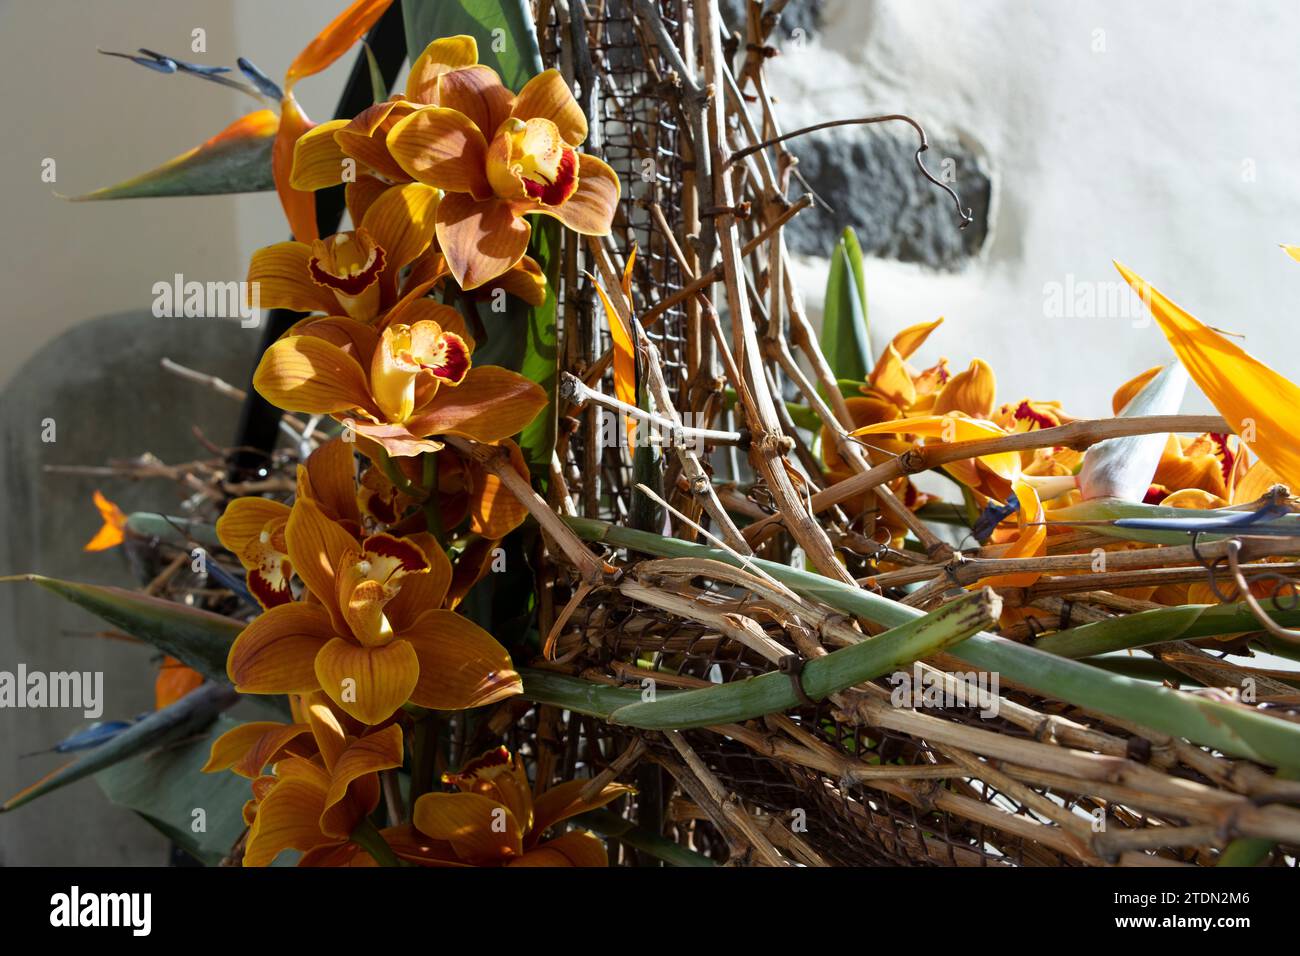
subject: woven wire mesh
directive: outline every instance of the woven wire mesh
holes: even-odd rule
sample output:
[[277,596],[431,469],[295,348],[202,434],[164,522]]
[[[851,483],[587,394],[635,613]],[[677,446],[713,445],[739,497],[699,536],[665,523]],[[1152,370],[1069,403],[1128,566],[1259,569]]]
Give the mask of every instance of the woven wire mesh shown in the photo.
[[[651,209],[656,206],[681,242],[684,173],[681,121],[667,63],[633,15],[631,0],[605,0],[591,4],[569,4],[572,17],[584,13],[585,42],[592,69],[590,100],[592,134],[586,148],[612,166],[623,187],[609,248],[621,269],[634,247],[637,255],[631,278],[634,312],[640,312],[683,288],[682,270],[666,236],[654,223]],[[575,468],[567,475],[571,489],[580,495],[585,516],[619,519],[627,515],[631,481],[624,451],[601,439],[602,424],[592,408],[569,438]],[[611,341],[585,272],[594,272],[583,238],[566,233],[566,260],[572,263],[560,282],[562,353],[575,362],[570,371],[582,372],[608,351]],[[685,313],[680,305],[667,309],[646,331],[658,350],[665,379],[678,407],[689,375]],[[571,30],[550,5],[540,37],[544,62],[549,66],[563,67],[566,41],[572,49]],[[669,32],[680,42],[684,17],[691,15],[688,0],[662,0],[659,11]],[[600,388],[612,395],[612,372],[605,371]],[[606,437],[621,437],[621,429],[603,425]]]

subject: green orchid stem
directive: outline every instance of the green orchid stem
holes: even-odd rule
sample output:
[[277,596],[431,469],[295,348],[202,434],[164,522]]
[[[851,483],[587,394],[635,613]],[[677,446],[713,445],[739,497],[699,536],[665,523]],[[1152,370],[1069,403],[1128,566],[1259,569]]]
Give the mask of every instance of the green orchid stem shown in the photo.
[[[982,670],[999,673],[1003,678],[1048,697],[1149,728],[1233,755],[1280,767],[1300,768],[1300,726],[1258,711],[1127,678],[1081,662],[1060,657],[982,631],[949,648],[950,654]],[[895,627],[921,616],[922,612],[882,596],[778,563],[755,558],[747,559],[801,595],[886,627]],[[617,527],[594,519],[563,518],[582,539],[665,557],[711,558],[741,568],[743,562],[728,552],[658,535]]]
[[650,830],[638,826],[607,809],[596,809],[574,818],[574,822],[608,839],[616,839],[631,848],[673,866],[690,867],[714,867],[718,865],[714,860],[688,849]]
[[416,718],[412,748],[411,782],[409,800],[410,813],[413,813],[415,804],[419,797],[432,791],[436,766],[436,750],[438,742],[441,718],[436,711],[428,711]]
[[424,487],[428,489],[422,507],[428,530],[445,550],[445,533],[438,498],[438,461],[437,452],[426,452],[422,457]]
[[428,492],[411,481],[386,452],[376,448],[374,461],[391,483],[407,496],[419,502],[424,502],[428,496]]
[[387,867],[398,867],[404,865],[387,843],[380,832],[367,817],[360,822],[351,834],[351,841],[367,851],[379,865]]

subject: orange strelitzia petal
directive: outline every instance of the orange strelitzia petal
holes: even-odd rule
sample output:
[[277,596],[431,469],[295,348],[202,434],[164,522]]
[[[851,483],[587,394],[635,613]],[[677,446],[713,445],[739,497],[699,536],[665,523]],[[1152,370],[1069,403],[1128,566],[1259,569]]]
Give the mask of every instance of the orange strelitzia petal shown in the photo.
[[92,552],[106,550],[122,543],[127,520],[126,516],[118,506],[103,495],[99,490],[94,490],[92,497],[95,505],[103,521],[103,525],[92,539],[83,546],[83,551]]
[[1294,440],[1294,410],[1300,406],[1300,387],[1252,356],[1225,337],[1198,321],[1124,266],[1116,262],[1116,268],[1147,305],[1184,367],[1214,406],[1257,456],[1266,462],[1291,488],[1300,488],[1300,448]]

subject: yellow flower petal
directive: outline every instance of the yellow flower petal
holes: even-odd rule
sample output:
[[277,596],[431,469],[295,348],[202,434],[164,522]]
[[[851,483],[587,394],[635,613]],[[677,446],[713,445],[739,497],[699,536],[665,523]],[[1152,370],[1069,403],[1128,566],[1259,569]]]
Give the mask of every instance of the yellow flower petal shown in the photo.
[[315,336],[302,335],[283,338],[274,343],[263,356],[253,376],[254,387],[270,403],[285,410],[319,414],[341,413],[359,408],[368,410],[372,405],[365,374],[356,360],[337,346]]
[[588,127],[586,117],[560,73],[554,69],[548,69],[530,79],[519,92],[512,111],[513,117],[526,121],[533,118],[543,118],[555,123],[563,139],[571,146],[579,146],[587,139]]
[[295,311],[333,313],[339,310],[338,302],[332,292],[314,283],[311,278],[309,264],[313,254],[312,247],[304,243],[291,241],[274,244],[258,250],[252,255],[247,278],[251,291],[255,287],[260,308],[283,308]]
[[201,770],[206,773],[229,770],[251,779],[256,779],[267,764],[274,762],[287,745],[298,737],[310,731],[305,724],[286,724],[270,721],[259,721],[242,724],[225,733],[212,744],[209,760]]
[[362,723],[376,725],[388,719],[410,698],[419,678],[420,664],[412,645],[404,640],[395,640],[381,647],[364,647],[341,638],[335,638],[321,648],[316,657],[315,670],[320,686],[341,709]]
[[[971,441],[1005,436],[1008,432],[991,422],[952,415],[948,416],[926,416],[907,418],[867,426],[857,429],[851,433],[854,437],[871,434],[910,434],[928,438],[940,438],[944,443]],[[1018,452],[1003,452],[979,457],[980,461],[996,474],[1008,480],[1014,480],[1020,474],[1021,460]]]
[[419,659],[419,680],[409,697],[420,706],[441,710],[461,710],[493,703],[522,692],[522,682],[513,668],[509,654],[493,637],[472,622],[453,611],[433,610],[424,613],[398,635],[413,646]]
[[518,824],[510,810],[502,804],[477,794],[463,793],[429,793],[419,797],[414,808],[413,821],[419,831],[436,840],[447,840],[461,859],[479,866],[499,865],[522,854],[522,836]]
[[318,651],[334,634],[327,612],[318,606],[298,603],[278,605],[264,612],[248,624],[232,644],[227,663],[227,674],[240,692],[258,694],[309,693],[320,688],[313,665]]
[[576,829],[525,853],[522,857],[509,862],[507,866],[538,867],[608,867],[608,857],[603,841],[588,831]]
[[436,40],[429,44],[412,65],[406,88],[406,98],[417,103],[430,104],[436,100],[438,78],[448,71],[472,66],[478,62],[477,44],[473,36],[459,35]]
[[348,124],[348,120],[333,120],[317,126],[300,136],[294,146],[294,155],[290,184],[296,190],[313,191],[334,186],[344,181],[344,161],[348,158],[343,152],[335,138],[334,133]]
[[470,193],[482,199],[492,195],[486,176],[487,143],[483,134],[469,118],[455,110],[432,106],[420,109],[398,121],[387,135],[387,146],[394,159],[413,179],[449,192]]
[[447,193],[438,205],[436,233],[438,242],[453,276],[463,290],[469,291],[498,278],[520,262],[526,252],[532,228],[527,221],[516,216],[508,203],[494,198],[481,201],[462,193]]
[[436,189],[420,183],[411,183],[386,189],[367,209],[362,225],[386,253],[386,269],[395,277],[398,270],[413,260],[427,248],[433,237],[439,195]]

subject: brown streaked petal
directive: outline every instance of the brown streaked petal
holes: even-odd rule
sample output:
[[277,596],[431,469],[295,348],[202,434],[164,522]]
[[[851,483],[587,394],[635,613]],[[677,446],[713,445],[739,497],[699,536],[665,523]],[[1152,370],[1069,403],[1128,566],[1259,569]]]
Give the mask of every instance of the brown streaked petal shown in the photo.
[[267,794],[259,801],[246,843],[243,865],[250,867],[270,865],[283,849],[296,849],[305,852],[332,841],[320,831],[318,823],[330,779],[324,769],[304,758],[290,758],[277,764],[276,773],[278,778]]
[[540,306],[545,302],[547,293],[547,281],[538,264],[526,254],[516,265],[480,290],[490,295],[495,288],[501,288],[508,294],[516,296],[532,306]]
[[436,102],[438,78],[451,70],[469,67],[478,62],[477,47],[474,37],[465,35],[437,39],[428,45],[412,65],[406,89],[406,98],[414,102],[428,104]]
[[347,158],[340,147],[334,133],[347,125],[347,120],[333,120],[316,126],[299,137],[294,146],[292,172],[290,183],[293,189],[310,192],[340,184],[344,181],[344,162]]
[[555,123],[563,139],[571,146],[579,146],[587,139],[588,127],[586,117],[560,73],[554,69],[548,69],[530,79],[520,91],[515,100],[511,115],[524,121],[534,118],[543,118]]
[[409,697],[420,706],[442,710],[459,710],[486,705],[520,693],[522,689],[521,679],[513,669],[509,654],[491,635],[457,613],[443,610],[430,610],[421,615],[398,635],[412,644],[419,659],[419,681]]
[[359,365],[368,365],[370,357],[377,345],[378,336],[373,326],[348,316],[329,316],[325,317],[310,317],[297,323],[285,334],[285,338],[295,335],[311,336],[322,339],[338,347],[357,361]]
[[619,181],[613,169],[598,158],[585,154],[578,154],[578,183],[576,191],[558,206],[542,206],[530,207],[526,211],[550,215],[559,220],[567,227],[583,235],[604,236],[610,233],[621,190]]
[[392,182],[399,183],[409,182],[410,178],[389,152],[386,141],[388,132],[401,119],[418,109],[418,105],[403,101],[390,100],[375,104],[364,111],[338,131],[336,139],[341,150],[363,167]]
[[419,677],[420,663],[413,646],[406,640],[396,640],[381,647],[364,647],[341,638],[335,638],[320,649],[315,662],[315,671],[321,687],[341,709],[364,724],[376,725],[388,719],[409,699]]
[[304,470],[299,473],[300,478],[306,477],[306,492],[337,520],[360,522],[360,514],[356,499],[354,443],[344,441],[342,437],[336,437],[319,446],[307,459]]
[[300,603],[279,605],[264,612],[248,624],[232,644],[227,663],[227,674],[239,692],[252,694],[309,693],[320,688],[313,665],[316,655],[335,632],[326,613],[321,607]]
[[345,202],[353,226],[363,221],[365,214],[373,202],[389,188],[390,184],[371,176],[361,175],[353,182],[347,183],[345,187]]
[[573,780],[558,784],[534,799],[534,824],[530,837],[534,841],[542,836],[551,826],[577,815],[603,806],[623,796],[636,792],[635,788],[619,783],[607,783],[598,793],[586,800],[580,796],[590,780]]
[[511,115],[511,106],[515,96],[502,84],[496,72],[487,66],[477,65],[443,73],[438,80],[438,104],[442,107],[456,110],[466,115],[477,127],[486,139],[490,141],[500,124]]
[[542,867],[608,867],[608,857],[603,841],[589,831],[576,829],[525,853],[522,857],[509,862],[507,866]]
[[397,122],[387,136],[387,146],[393,157],[407,174],[417,181],[454,193],[471,193],[484,198],[492,193],[486,178],[487,143],[482,133],[467,116],[455,110],[432,106],[423,108]]
[[274,244],[257,250],[251,258],[247,280],[251,290],[256,287],[258,304],[262,308],[283,308],[301,312],[317,312],[332,313],[338,311],[338,304],[334,296],[311,280],[310,264],[313,254],[311,246],[305,243],[291,241]]
[[409,183],[388,189],[369,206],[361,226],[387,254],[387,268],[395,275],[397,270],[409,263],[427,248],[433,237],[439,194],[437,190],[421,183]]
[[[469,464],[471,483],[469,512],[472,531],[490,539],[503,538],[522,523],[529,512],[513,493],[508,490],[497,476],[472,460]],[[509,450],[512,465],[517,473],[526,480],[530,480],[530,474],[521,450],[514,442],[506,439],[501,444]]]
[[290,557],[295,571],[311,593],[324,605],[336,629],[335,634],[347,633],[345,621],[337,602],[336,579],[346,555],[357,550],[357,543],[350,533],[337,523],[328,518],[310,498],[299,497],[293,506],[286,529],[286,538]]
[[282,409],[313,414],[334,414],[357,408],[371,410],[373,406],[364,373],[357,361],[335,345],[314,336],[294,336],[278,340],[264,354],[253,376],[254,387],[268,402]]
[[[394,723],[380,730],[351,741],[333,766],[330,784],[320,822],[322,832],[345,840],[364,816],[373,811],[378,801],[379,791],[377,775],[379,771],[400,767],[403,761],[403,738],[401,728]],[[369,787],[358,787],[353,784],[370,775],[373,781]]]
[[412,821],[420,832],[436,840],[448,841],[458,856],[465,861],[479,866],[499,865],[522,854],[522,836],[517,822],[506,806],[478,794],[456,793],[429,793],[417,798]]
[[290,512],[289,506],[277,501],[256,497],[240,497],[230,502],[216,524],[216,533],[223,546],[237,555],[252,540],[258,538],[269,522],[287,519]]
[[286,724],[270,721],[259,721],[242,724],[223,734],[212,745],[209,760],[202,769],[205,774],[229,769],[239,775],[255,780],[267,764],[272,763],[290,742],[310,731],[306,724]]
[[539,386],[518,373],[495,366],[472,367],[459,387],[441,389],[427,405],[417,411],[407,425],[411,434],[423,436],[454,434],[490,443],[515,435],[528,425],[547,404],[546,394]]
[[441,442],[412,434],[405,425],[354,421],[349,425],[359,436],[363,436],[382,446],[389,455],[395,457],[411,457],[427,452],[440,451],[444,446]]
[[453,276],[462,290],[469,291],[499,277],[521,260],[526,251],[532,228],[525,220],[518,218],[507,203],[496,198],[479,201],[465,194],[451,193],[444,196],[438,208],[436,233],[438,242]]
[[395,633],[401,635],[422,614],[429,610],[443,608],[452,576],[452,566],[445,552],[434,536],[425,531],[406,537],[423,551],[429,566],[427,573],[406,576],[402,580],[399,592],[388,604],[385,611]]

